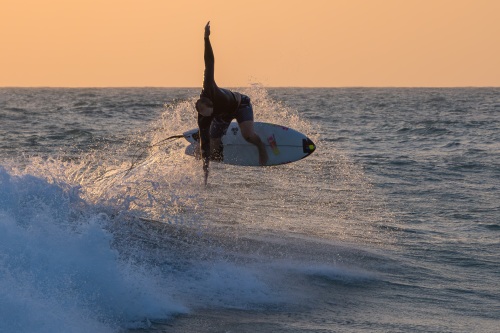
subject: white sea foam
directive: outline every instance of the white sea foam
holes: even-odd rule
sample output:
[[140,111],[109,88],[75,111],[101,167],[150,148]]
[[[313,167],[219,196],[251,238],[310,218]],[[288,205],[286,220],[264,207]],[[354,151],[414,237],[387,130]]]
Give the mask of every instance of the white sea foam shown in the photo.
[[[256,120],[282,124],[306,133],[318,144],[318,151],[308,159],[307,167],[298,163],[282,167],[245,169],[213,164],[209,188],[203,188],[200,162],[184,155],[185,142],[181,140],[162,145],[157,144],[172,135],[179,134],[196,126],[193,110],[194,97],[166,106],[159,118],[119,142],[103,144],[96,149],[88,149],[77,158],[58,155],[54,152],[48,156],[27,158],[20,163],[6,163],[0,173],[0,330],[27,332],[33,331],[106,332],[148,323],[149,319],[164,319],[176,314],[198,308],[260,309],[282,303],[295,304],[308,298],[301,286],[290,288],[290,284],[317,276],[336,281],[363,278],[363,273],[330,265],[328,260],[315,266],[308,261],[314,254],[302,254],[308,247],[294,247],[296,238],[287,238],[289,233],[302,236],[352,240],[372,230],[366,225],[367,216],[376,221],[385,219],[370,193],[370,187],[362,170],[334,149],[321,149],[322,141],[316,128],[299,116],[296,110],[272,99],[265,88],[257,86],[242,91],[252,98]],[[292,266],[283,266],[281,259],[300,257]],[[183,227],[180,234],[171,233],[165,224]],[[168,223],[139,222],[135,215]],[[246,234],[256,237],[245,247]],[[367,204],[374,209],[359,209]],[[269,233],[273,238],[263,240]]]
[[106,228],[106,214],[96,215],[90,211],[80,211],[73,206],[74,200],[67,190],[33,176],[11,176],[5,169],[0,170],[0,331],[11,332],[52,332],[56,331],[73,332],[98,332],[113,331],[121,327],[150,318],[164,318],[187,310],[181,304],[172,300],[154,270],[124,260],[112,246],[113,236]]

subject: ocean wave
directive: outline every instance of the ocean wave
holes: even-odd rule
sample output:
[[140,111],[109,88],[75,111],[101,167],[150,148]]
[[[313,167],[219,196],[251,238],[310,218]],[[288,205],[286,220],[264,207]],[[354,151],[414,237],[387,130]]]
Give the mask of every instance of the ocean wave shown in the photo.
[[365,286],[369,283],[378,281],[380,279],[376,275],[365,270],[353,268],[348,268],[340,266],[318,264],[320,265],[306,265],[298,270],[311,278],[320,278],[335,283],[339,283],[353,286],[354,285]]
[[63,183],[51,183],[44,179],[30,175],[14,176],[1,167],[0,172],[0,288],[0,331],[11,332],[51,332],[55,331],[76,332],[101,332],[116,331],[124,327],[134,327],[150,318],[164,318],[187,311],[183,305],[172,300],[154,270],[139,263],[126,261],[113,246],[114,236],[108,229],[108,215],[97,211],[80,197],[79,189]]
[[489,230],[496,231],[500,231],[500,224],[488,224],[486,225],[481,225],[485,228]]

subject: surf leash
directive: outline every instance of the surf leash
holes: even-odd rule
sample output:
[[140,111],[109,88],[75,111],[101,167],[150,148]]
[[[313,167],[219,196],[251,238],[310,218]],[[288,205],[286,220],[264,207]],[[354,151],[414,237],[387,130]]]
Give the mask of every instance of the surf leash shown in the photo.
[[[136,165],[139,160],[143,157],[148,150],[154,148],[154,147],[158,147],[177,139],[182,138],[185,136],[181,134],[182,135],[177,135],[171,136],[156,143],[148,146],[139,148],[134,154],[132,158],[132,162],[131,165],[127,171],[126,169],[125,176],[132,170],[140,165],[140,164]],[[138,157],[137,154],[140,151],[138,150],[142,150]]]
[[185,137],[182,134],[180,135],[176,135],[163,139],[158,142],[154,144],[149,145],[145,147],[141,147],[136,150],[132,157],[132,161],[130,167],[127,169],[112,175],[99,177],[102,180],[111,177],[115,177],[123,174],[126,176],[134,169],[142,164],[137,162],[145,155],[148,150],[152,148],[161,146],[165,144],[169,143],[174,140]]

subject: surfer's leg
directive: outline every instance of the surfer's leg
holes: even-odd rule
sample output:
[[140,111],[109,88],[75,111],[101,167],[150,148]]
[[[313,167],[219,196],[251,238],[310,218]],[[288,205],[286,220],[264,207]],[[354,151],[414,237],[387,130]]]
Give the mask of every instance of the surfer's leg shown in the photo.
[[251,121],[246,121],[239,123],[240,130],[242,135],[245,140],[253,144],[258,148],[259,154],[259,161],[260,165],[267,165],[268,157],[265,146],[260,138],[254,131],[254,124],[253,120]]
[[226,132],[231,122],[231,119],[228,120],[215,117],[212,121],[210,129],[210,156],[212,160],[217,161],[223,161],[223,147],[221,138]]
[[210,159],[214,161],[223,161],[223,148],[221,138],[211,138],[210,143]]
[[253,108],[249,97],[245,95],[242,95],[241,103],[239,108],[236,114],[236,119],[240,128],[242,136],[246,141],[251,143],[258,147],[259,155],[259,163],[262,165],[266,165],[268,160],[268,156],[264,145],[259,136],[255,133],[254,129],[254,125]]

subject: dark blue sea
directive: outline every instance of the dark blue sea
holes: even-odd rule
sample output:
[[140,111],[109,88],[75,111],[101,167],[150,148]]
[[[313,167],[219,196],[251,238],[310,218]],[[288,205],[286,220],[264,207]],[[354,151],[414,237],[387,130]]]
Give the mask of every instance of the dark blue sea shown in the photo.
[[304,133],[317,143],[317,152],[298,162],[276,167],[238,167],[213,163],[208,186],[204,188],[201,163],[183,153],[188,141],[167,138],[197,127],[193,105],[200,89],[135,88],[125,89],[0,88],[0,332],[436,332],[500,332],[500,88],[467,88],[447,89],[417,88],[276,89],[257,85],[239,90],[252,98],[256,120],[286,125]]

